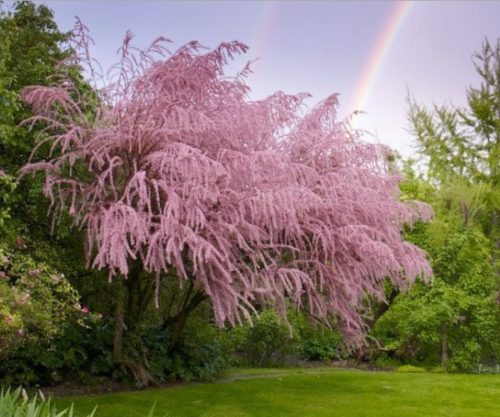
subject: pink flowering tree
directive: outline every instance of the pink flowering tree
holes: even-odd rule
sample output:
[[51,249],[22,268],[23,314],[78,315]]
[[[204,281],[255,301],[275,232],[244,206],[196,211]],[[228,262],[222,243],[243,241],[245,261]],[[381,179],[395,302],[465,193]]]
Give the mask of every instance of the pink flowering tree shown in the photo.
[[[234,325],[251,316],[256,306],[273,305],[284,316],[288,307],[295,306],[321,319],[335,317],[348,342],[355,344],[362,340],[367,298],[384,299],[384,279],[399,288],[409,286],[417,276],[428,276],[431,271],[422,251],[401,238],[402,226],[431,216],[428,207],[415,201],[399,202],[398,195],[399,174],[390,163],[391,152],[383,146],[365,143],[347,124],[336,120],[337,96],[333,94],[306,113],[303,102],[307,94],[291,95],[278,92],[261,101],[249,101],[245,77],[250,70],[249,65],[234,77],[226,75],[223,68],[229,59],[248,50],[239,42],[224,43],[210,51],[192,41],[171,54],[166,48],[166,39],[158,39],[145,52],[132,47],[128,34],[121,50],[121,59],[106,79],[100,77],[94,66],[89,66],[98,98],[93,112],[68,77],[61,77],[50,87],[35,86],[25,89],[23,96],[36,115],[27,122],[44,125],[52,152],[52,159],[25,165],[23,172],[42,171],[45,175],[45,194],[51,201],[55,220],[66,210],[86,235],[87,258],[91,267],[108,270],[110,279],[126,280],[130,292],[139,278],[153,283],[158,297],[169,284],[188,285],[190,299],[185,300],[184,307],[208,297],[217,323]],[[86,33],[80,25],[77,64],[89,64]],[[115,333],[115,349],[119,346],[123,331]]]

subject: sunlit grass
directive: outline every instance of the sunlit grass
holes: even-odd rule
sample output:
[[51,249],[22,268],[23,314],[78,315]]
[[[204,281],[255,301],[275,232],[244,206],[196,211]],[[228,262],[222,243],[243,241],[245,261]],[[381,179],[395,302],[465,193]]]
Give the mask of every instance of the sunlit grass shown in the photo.
[[191,384],[167,388],[93,396],[66,398],[56,401],[61,406],[66,406],[74,400],[78,417],[94,409],[96,402],[99,406],[96,417],[145,417],[152,406],[156,401],[156,416],[183,417],[199,416],[214,417],[256,416],[269,417],[321,417],[325,416],[340,417],[427,417],[432,416],[455,417],[500,417],[500,376],[489,375],[410,374],[324,369],[285,369],[231,371],[224,381],[205,384]]

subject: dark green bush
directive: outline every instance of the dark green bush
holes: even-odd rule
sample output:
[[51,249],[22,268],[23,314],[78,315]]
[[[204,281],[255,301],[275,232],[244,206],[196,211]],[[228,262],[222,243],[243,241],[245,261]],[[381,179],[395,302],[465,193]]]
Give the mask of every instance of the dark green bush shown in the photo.
[[320,325],[312,324],[302,313],[290,312],[287,325],[273,310],[265,310],[259,316],[254,318],[253,325],[248,324],[229,330],[227,337],[230,348],[232,363],[237,366],[281,366],[287,364],[293,364],[303,360],[308,361],[325,361],[340,358],[339,348],[341,339],[339,333]]
[[233,338],[232,342],[233,350],[233,361],[239,365],[264,366],[282,366],[288,358],[293,355],[297,356],[297,338],[293,338],[289,328],[286,325],[273,310],[265,310],[257,317],[253,318],[253,324],[246,324],[240,327],[230,330],[233,334],[229,336]]

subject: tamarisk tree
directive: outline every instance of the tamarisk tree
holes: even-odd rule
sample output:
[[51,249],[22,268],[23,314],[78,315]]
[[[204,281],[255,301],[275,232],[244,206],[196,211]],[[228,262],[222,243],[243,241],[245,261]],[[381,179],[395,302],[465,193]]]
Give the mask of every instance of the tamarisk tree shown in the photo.
[[[290,95],[278,92],[263,100],[249,101],[245,78],[251,69],[248,64],[235,77],[224,74],[226,61],[248,49],[239,42],[224,43],[211,51],[192,41],[170,54],[162,37],[144,51],[133,48],[128,34],[120,51],[121,59],[106,79],[90,66],[98,97],[94,112],[69,79],[61,75],[51,86],[31,86],[22,95],[35,114],[27,123],[45,125],[46,136],[39,146],[51,145],[51,159],[26,164],[23,173],[42,171],[45,175],[45,195],[50,199],[56,220],[66,211],[85,232],[89,266],[108,269],[110,278],[131,279],[131,274],[148,274],[158,290],[164,280],[178,279],[180,286],[186,280],[210,299],[217,324],[238,324],[258,306],[273,304],[283,315],[290,304],[305,309],[318,318],[336,317],[349,343],[358,343],[363,332],[363,305],[369,295],[382,300],[384,278],[399,287],[409,285],[419,275],[429,276],[431,270],[422,251],[400,237],[403,226],[431,216],[428,206],[417,202],[399,202],[398,193],[399,176],[390,162],[390,151],[383,146],[365,143],[346,123],[336,121],[337,96],[333,94],[306,113],[303,103],[308,94]],[[86,29],[79,25],[77,65],[89,64]]]

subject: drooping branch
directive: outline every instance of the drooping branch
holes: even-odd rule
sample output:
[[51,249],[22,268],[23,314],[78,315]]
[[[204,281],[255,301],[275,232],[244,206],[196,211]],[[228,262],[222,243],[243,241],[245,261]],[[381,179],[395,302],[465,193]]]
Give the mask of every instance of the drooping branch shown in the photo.
[[[431,216],[429,208],[419,202],[398,202],[399,176],[389,164],[389,149],[364,142],[343,123],[336,120],[337,95],[330,96],[306,114],[301,103],[307,95],[274,94],[263,100],[249,102],[244,78],[248,67],[238,77],[226,77],[223,66],[235,55],[246,51],[248,47],[238,42],[226,43],[206,52],[194,41],[169,54],[160,41],[144,52],[133,49],[127,35],[116,75],[100,92],[99,108],[90,119],[80,109],[85,105],[69,93],[72,84],[67,80],[51,87],[31,87],[24,92],[24,100],[33,106],[36,124],[43,118],[56,156],[42,164],[30,163],[23,171],[43,171],[46,175],[45,193],[58,213],[67,208],[77,224],[86,231],[89,263],[95,268],[107,268],[111,275],[128,275],[131,263],[138,261],[147,272],[159,276],[174,269],[181,279],[191,280],[211,301],[217,323],[237,323],[252,313],[254,304],[271,304],[284,314],[288,301],[320,318],[336,314],[349,341],[356,343],[363,331],[362,300],[366,294],[383,299],[383,281],[387,276],[396,287],[409,285],[417,276],[431,274],[423,251],[401,239],[402,226]],[[187,309],[202,293],[185,298]],[[71,172],[76,165],[86,173],[80,177]],[[168,58],[157,61],[158,53]]]

